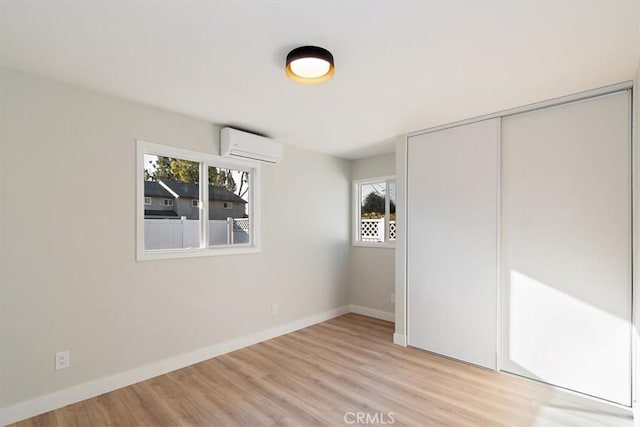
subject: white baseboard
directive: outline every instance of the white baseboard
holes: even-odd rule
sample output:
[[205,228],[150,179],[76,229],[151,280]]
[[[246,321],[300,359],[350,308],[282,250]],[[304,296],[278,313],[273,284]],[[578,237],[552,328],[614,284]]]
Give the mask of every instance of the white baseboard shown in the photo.
[[196,363],[267,340],[325,321],[340,316],[349,312],[351,307],[347,305],[312,316],[249,335],[220,343],[167,359],[89,382],[0,409],[0,426],[12,423],[102,394],[149,379]]
[[366,307],[351,304],[350,307],[350,311],[354,313],[387,321],[395,322],[395,317],[394,313],[388,312],[383,311]]
[[394,332],[393,339],[394,344],[395,344],[406,347],[407,345],[406,335],[395,333]]

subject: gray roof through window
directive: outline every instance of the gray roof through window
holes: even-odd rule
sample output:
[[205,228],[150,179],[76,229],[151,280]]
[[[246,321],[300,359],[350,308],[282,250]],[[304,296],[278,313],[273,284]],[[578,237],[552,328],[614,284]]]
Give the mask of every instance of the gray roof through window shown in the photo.
[[[182,198],[189,199],[199,199],[199,185],[194,183],[188,183],[169,180],[163,180],[161,181]],[[239,203],[247,203],[246,201],[223,186],[209,185],[209,200],[229,201]],[[153,181],[145,181],[144,186],[144,197],[153,197],[174,198],[171,194],[157,182]]]

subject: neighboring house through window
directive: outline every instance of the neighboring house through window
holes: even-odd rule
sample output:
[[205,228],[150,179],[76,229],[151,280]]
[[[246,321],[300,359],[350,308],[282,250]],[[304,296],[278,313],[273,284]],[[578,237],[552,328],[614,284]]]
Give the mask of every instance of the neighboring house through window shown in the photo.
[[394,175],[369,179],[357,180],[353,182],[353,210],[354,226],[353,245],[358,246],[394,247],[396,236],[396,184]]

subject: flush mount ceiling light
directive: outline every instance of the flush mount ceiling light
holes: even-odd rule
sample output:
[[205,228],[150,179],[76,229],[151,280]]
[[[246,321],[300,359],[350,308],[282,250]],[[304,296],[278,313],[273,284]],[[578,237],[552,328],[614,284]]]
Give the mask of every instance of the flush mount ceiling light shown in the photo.
[[327,50],[323,48],[314,46],[303,46],[293,50],[287,55],[286,62],[286,74],[293,80],[300,83],[306,83],[311,84],[323,82],[331,78],[334,73],[334,64],[333,55]]

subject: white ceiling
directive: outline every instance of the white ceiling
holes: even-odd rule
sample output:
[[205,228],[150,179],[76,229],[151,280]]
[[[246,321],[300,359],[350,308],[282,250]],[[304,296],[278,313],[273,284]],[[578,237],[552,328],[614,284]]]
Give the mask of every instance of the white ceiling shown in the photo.
[[[2,65],[205,119],[218,124],[229,124],[268,135],[281,141],[347,158],[354,158],[394,151],[390,139],[399,134],[627,80],[634,78],[639,56],[638,2],[609,1],[587,2],[502,2],[298,1],[112,0],[108,1],[70,0],[0,0],[0,61]],[[288,50],[308,43],[332,50],[337,67],[333,80],[314,86],[298,85],[286,78],[283,65]]]

